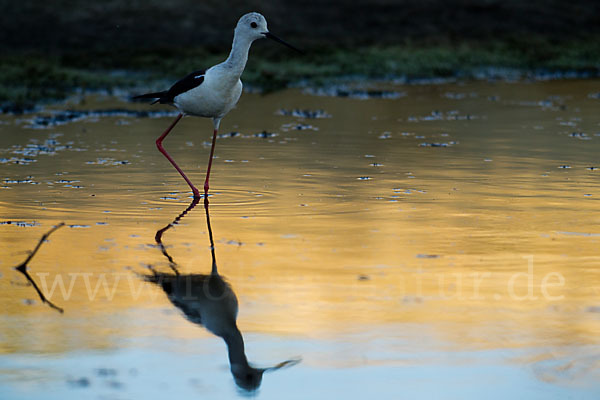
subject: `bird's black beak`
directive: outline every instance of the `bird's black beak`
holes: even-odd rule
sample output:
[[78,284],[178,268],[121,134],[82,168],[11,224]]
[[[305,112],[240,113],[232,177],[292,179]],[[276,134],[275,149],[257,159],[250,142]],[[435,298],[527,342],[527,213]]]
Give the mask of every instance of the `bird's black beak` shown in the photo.
[[295,47],[276,36],[269,32],[263,32],[262,34],[267,38],[271,39],[284,45],[302,54],[304,53],[304,52]]

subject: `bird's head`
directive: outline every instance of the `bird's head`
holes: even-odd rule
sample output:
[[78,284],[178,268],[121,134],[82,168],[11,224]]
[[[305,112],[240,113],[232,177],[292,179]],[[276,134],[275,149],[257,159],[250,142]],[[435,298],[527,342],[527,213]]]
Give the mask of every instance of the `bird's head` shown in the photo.
[[267,23],[266,19],[261,13],[252,12],[244,15],[240,18],[235,29],[236,34],[240,34],[245,36],[253,40],[259,39],[264,37],[263,32],[268,32]]
[[274,35],[267,29],[267,22],[265,18],[262,14],[256,12],[252,12],[244,15],[240,18],[235,29],[235,34],[248,38],[252,41],[263,38],[268,38],[278,42],[292,49],[302,53],[302,51],[293,46]]
[[257,368],[252,367],[248,365],[236,364],[231,364],[231,371],[237,386],[244,390],[249,391],[253,391],[259,388],[261,384],[262,380],[263,373],[265,372],[265,369]]
[[231,372],[238,387],[244,390],[251,392],[257,390],[261,384],[264,372],[269,372],[298,364],[302,360],[299,358],[295,359],[289,360],[280,363],[272,367],[264,368],[255,368],[247,363],[233,364],[231,366]]

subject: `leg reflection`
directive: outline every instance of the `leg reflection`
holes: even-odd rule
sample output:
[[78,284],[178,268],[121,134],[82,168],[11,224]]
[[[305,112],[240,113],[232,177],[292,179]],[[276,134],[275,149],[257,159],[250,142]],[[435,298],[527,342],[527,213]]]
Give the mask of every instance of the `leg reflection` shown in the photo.
[[252,391],[257,389],[261,385],[263,373],[296,364],[300,360],[288,360],[269,368],[256,368],[248,362],[245,352],[244,339],[237,325],[238,299],[232,287],[218,271],[215,246],[210,218],[208,198],[205,198],[204,205],[206,216],[206,220],[210,243],[211,257],[212,262],[210,274],[182,274],[178,272],[176,263],[166,250],[161,239],[166,231],[179,222],[182,218],[190,213],[199,202],[196,198],[173,222],[156,232],[155,240],[168,260],[173,273],[162,273],[152,270],[153,274],[144,276],[145,280],[153,283],[160,287],[174,306],[181,310],[189,321],[202,326],[215,335],[221,337],[227,345],[231,372],[237,385],[244,390]]

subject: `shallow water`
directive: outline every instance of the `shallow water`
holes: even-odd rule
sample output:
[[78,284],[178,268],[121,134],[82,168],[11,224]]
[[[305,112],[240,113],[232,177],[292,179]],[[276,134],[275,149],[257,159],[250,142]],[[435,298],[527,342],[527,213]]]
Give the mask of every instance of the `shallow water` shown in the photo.
[[[238,322],[250,362],[261,367],[301,357],[299,364],[265,374],[257,398],[462,398],[597,398],[600,394],[600,276],[599,269],[600,80],[517,83],[479,83],[400,86],[382,85],[383,99],[352,89],[347,97],[318,95],[292,90],[266,96],[245,93],[237,108],[223,120],[211,177],[210,215],[219,272],[228,279],[239,300]],[[155,241],[155,233],[175,219],[192,202],[187,185],[154,146],[154,140],[171,122],[173,115],[90,114],[57,124],[35,124],[34,117],[64,110],[153,110],[149,106],[98,96],[49,107],[42,113],[17,117],[0,116],[0,304],[0,387],[5,399],[75,397],[121,399],[177,397],[226,398],[248,394],[234,385],[223,340],[185,318],[158,287],[141,279],[150,269],[170,273],[170,264]],[[211,257],[205,212],[200,204],[164,233],[162,242],[182,274],[210,274]],[[212,130],[209,120],[184,118],[163,144],[198,186],[202,186]],[[64,315],[43,304],[21,274],[14,269],[52,226],[64,221],[68,225],[54,232],[28,265],[33,279]],[[280,109],[324,110],[315,118],[290,115]]]

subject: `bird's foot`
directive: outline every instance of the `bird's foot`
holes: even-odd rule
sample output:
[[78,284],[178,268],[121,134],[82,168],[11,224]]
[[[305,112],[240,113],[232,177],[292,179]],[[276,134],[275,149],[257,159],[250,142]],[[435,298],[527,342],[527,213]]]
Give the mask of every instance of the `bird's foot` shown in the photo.
[[195,199],[200,199],[201,197],[199,190],[195,187],[192,187],[193,197]]

